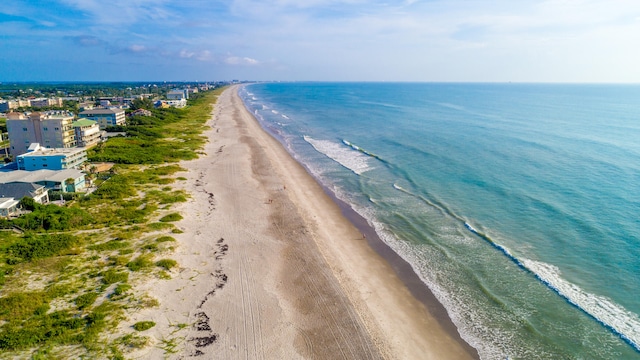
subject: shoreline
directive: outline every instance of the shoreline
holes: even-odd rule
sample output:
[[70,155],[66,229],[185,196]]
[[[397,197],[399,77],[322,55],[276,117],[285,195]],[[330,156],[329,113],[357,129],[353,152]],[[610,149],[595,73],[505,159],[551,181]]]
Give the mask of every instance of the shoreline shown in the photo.
[[341,208],[345,217],[366,236],[367,244],[381,257],[387,261],[401,281],[409,290],[413,297],[424,305],[431,316],[433,316],[447,334],[457,341],[461,347],[463,347],[467,353],[475,359],[480,359],[476,349],[467,343],[460,335],[457,328],[451,319],[445,307],[440,302],[425,283],[419,277],[415,272],[410,264],[385,243],[365,218],[352,209],[350,205],[335,196],[330,190],[323,186],[327,195],[331,197]]
[[[392,267],[395,273],[409,290],[412,295],[426,307],[429,314],[433,316],[447,334],[453,338],[473,359],[480,359],[477,350],[463,340],[459,334],[457,328],[449,316],[445,308],[437,299],[428,287],[418,276],[413,269],[410,264],[388,246],[379,236],[373,227],[347,203],[340,199],[329,189],[314,178],[305,166],[301,165],[312,179],[317,182],[327,196],[331,198],[341,210],[342,215],[355,227],[362,232],[366,239],[369,246]],[[255,116],[251,115],[253,119],[260,127],[265,132],[278,142],[277,138],[261,125]],[[280,146],[286,151],[286,149],[280,142]],[[289,154],[293,160],[297,162],[293,156]],[[246,106],[245,110],[250,113]]]
[[[477,355],[444,320],[441,305],[439,310],[432,301],[422,297],[420,287],[405,283],[401,264],[380,255],[370,227],[359,229],[357,220],[349,219],[349,208],[325,190],[249,112],[237,93],[239,86],[231,86],[219,96],[204,135],[209,139],[200,158],[182,163],[186,180],[174,185],[191,193],[191,200],[176,207],[185,218],[175,224],[183,234],[176,234],[175,252],[169,255],[178,261],[179,269],[172,271],[170,280],[153,280],[139,286],[159,301],[160,307],[141,310],[131,315],[131,321],[152,320],[158,325],[147,332],[154,346],[132,352],[133,357],[154,358],[161,356],[172,358],[200,356],[207,358],[307,359],[312,358],[385,359],[475,359]],[[366,232],[368,243],[361,237]]]
[[[474,359],[479,359],[479,355],[476,349],[466,342],[460,335],[457,328],[451,319],[445,307],[440,302],[425,283],[419,277],[415,272],[411,265],[385,243],[380,237],[374,228],[368,223],[367,219],[362,216],[358,213],[347,203],[336,196],[333,192],[314,177],[304,164],[300,164],[308,174],[323,190],[326,195],[332,199],[341,210],[343,216],[355,227],[362,233],[371,249],[388,263],[401,281],[408,289],[414,298],[423,304],[426,308],[429,314],[433,316],[446,333],[450,336]],[[260,126],[263,131],[267,133],[278,142],[277,136],[262,126],[255,116],[251,115],[256,123]],[[251,112],[245,106],[246,112]],[[292,154],[289,155],[297,162]],[[282,147],[288,152],[285,147],[281,144]]]

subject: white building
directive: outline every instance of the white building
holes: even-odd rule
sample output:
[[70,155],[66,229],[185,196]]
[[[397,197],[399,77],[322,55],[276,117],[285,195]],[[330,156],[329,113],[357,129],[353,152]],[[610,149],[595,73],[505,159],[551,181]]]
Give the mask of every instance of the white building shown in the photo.
[[121,109],[92,109],[83,111],[77,115],[81,118],[85,118],[91,120],[96,121],[101,129],[111,126],[125,125],[126,120],[125,111]]
[[73,129],[72,124],[74,117],[71,113],[60,111],[52,111],[48,112],[34,112],[27,115],[20,113],[8,113],[6,122],[11,149],[11,153],[15,156],[25,153],[32,144],[36,143],[48,148],[68,148],[76,146],[75,130]]

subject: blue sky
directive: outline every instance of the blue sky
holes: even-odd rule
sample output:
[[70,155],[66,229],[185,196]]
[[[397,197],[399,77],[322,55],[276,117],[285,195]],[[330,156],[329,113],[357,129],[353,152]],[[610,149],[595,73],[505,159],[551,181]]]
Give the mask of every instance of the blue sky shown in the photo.
[[232,80],[433,81],[596,82],[640,83],[640,0],[415,0],[393,1],[329,0],[4,0],[0,9],[0,37],[3,53],[0,57],[0,81],[155,81]]

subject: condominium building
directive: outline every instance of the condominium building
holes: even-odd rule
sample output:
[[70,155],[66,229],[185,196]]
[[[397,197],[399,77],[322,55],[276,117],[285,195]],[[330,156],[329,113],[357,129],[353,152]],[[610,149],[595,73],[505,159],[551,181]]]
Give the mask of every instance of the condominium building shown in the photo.
[[80,119],[80,120],[73,122],[72,125],[74,127],[76,136],[77,146],[80,147],[90,148],[96,145],[100,142],[101,138],[101,131],[97,122],[91,120],[85,119]]
[[27,152],[31,144],[37,143],[46,148],[68,148],[75,147],[77,143],[74,129],[72,125],[74,116],[68,112],[58,111],[52,111],[48,112],[34,112],[27,115],[20,113],[11,113],[7,114],[7,120],[6,124],[10,141],[10,151],[15,156],[20,155]]
[[30,107],[30,103],[29,100],[18,99],[16,100],[6,100],[0,101],[0,112],[7,112],[16,109],[20,107]]
[[64,104],[61,98],[38,98],[36,99],[31,99],[29,103],[31,107],[46,107],[55,106],[60,107]]
[[28,152],[17,156],[16,160],[19,170],[25,170],[30,171],[44,169],[54,170],[75,169],[80,168],[83,163],[87,161],[87,154],[85,148],[59,148],[49,149],[42,147],[36,143],[31,146]]
[[0,100],[0,112],[8,112],[11,110],[16,108],[15,102],[11,101],[2,100],[1,102]]
[[80,112],[78,116],[81,118],[85,118],[91,120],[96,121],[101,129],[103,129],[109,126],[125,125],[126,118],[125,115],[125,111],[121,109],[93,109]]

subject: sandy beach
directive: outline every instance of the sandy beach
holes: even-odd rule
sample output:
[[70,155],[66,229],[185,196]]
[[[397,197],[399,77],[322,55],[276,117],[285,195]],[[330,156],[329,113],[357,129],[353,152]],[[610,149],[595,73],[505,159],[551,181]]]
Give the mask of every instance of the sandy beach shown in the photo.
[[341,208],[287,151],[259,126],[237,95],[237,87],[231,87],[222,93],[213,109],[206,136],[210,140],[199,159],[180,164],[189,171],[178,174],[188,179],[174,186],[188,190],[192,199],[176,208],[185,218],[176,224],[184,233],[175,235],[177,246],[171,257],[179,262],[179,270],[173,270],[171,280],[155,280],[142,285],[143,290],[159,301],[160,307],[141,310],[131,320],[154,320],[158,325],[147,332],[156,345],[129,355],[138,358],[172,358],[241,359],[470,359],[476,357],[473,351],[462,343],[445,316],[435,314],[424,301],[419,301],[396,273],[392,265],[372,248],[360,229],[345,217]]

